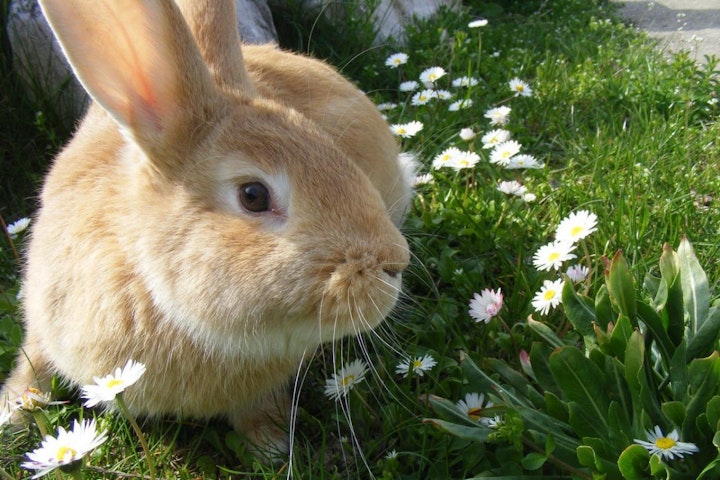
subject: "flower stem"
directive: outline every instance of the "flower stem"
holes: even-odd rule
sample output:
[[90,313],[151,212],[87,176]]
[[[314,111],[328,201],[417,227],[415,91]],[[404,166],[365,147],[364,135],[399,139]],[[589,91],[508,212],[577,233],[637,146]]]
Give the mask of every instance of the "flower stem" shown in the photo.
[[1,468],[0,469],[0,477],[4,480],[15,480],[15,477],[11,476],[8,472]]
[[36,423],[41,434],[43,439],[49,434],[47,419],[43,411],[39,409],[32,411],[32,415]]
[[151,480],[155,480],[155,471],[151,453],[145,438],[139,426],[127,407],[122,396],[122,393],[118,393],[115,399],[117,404],[125,417],[127,418],[137,435],[145,454]]

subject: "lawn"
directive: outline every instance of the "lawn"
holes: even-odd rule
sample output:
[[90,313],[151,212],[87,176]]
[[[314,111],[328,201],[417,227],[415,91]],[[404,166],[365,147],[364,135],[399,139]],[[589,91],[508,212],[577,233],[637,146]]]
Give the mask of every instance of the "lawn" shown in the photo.
[[[421,163],[413,206],[404,227],[414,259],[404,278],[404,296],[392,316],[374,332],[326,345],[305,362],[296,381],[291,458],[270,466],[254,459],[238,435],[221,422],[139,421],[158,478],[433,478],[717,478],[720,474],[720,368],[717,282],[720,278],[719,123],[717,59],[698,64],[691,51],[669,56],[653,48],[652,41],[617,18],[613,4],[598,0],[465,1],[461,12],[443,11],[435,18],[411,25],[404,44],[392,40],[371,48],[372,29],[364,15],[349,13],[340,29],[291,5],[275,13],[283,45],[327,59],[367,92],[386,117],[404,151],[415,153]],[[26,97],[10,65],[8,44],[3,34],[0,61],[0,216],[6,226],[32,214],[42,175],[54,153],[67,140],[70,128],[57,123],[48,99],[37,103]],[[131,422],[124,416],[85,409],[75,400],[34,412],[52,433],[79,418],[96,418],[98,430],[108,430],[110,438],[89,454],[81,478],[120,478],[149,474],[149,462]],[[0,237],[0,381],[10,369],[22,336],[17,300],[26,231]],[[33,423],[24,429],[3,431],[0,477],[23,478],[25,455],[40,445],[39,425]],[[348,379],[352,368],[359,369],[343,395],[325,395],[327,381]],[[68,395],[58,383],[56,394]]]

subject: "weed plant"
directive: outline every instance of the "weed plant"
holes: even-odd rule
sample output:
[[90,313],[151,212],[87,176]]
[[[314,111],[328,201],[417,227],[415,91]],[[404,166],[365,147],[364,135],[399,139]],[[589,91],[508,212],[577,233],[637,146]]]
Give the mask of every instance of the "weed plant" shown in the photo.
[[[698,64],[690,51],[668,56],[654,49],[647,37],[619,21],[611,4],[601,0],[509,1],[466,1],[461,11],[442,10],[436,17],[410,25],[403,43],[390,39],[376,46],[369,16],[348,8],[341,29],[293,1],[274,13],[284,46],[323,57],[338,66],[381,106],[405,152],[413,152],[421,162],[415,202],[404,227],[415,259],[405,279],[405,295],[394,315],[375,332],[326,346],[305,362],[298,378],[291,461],[266,466],[249,456],[239,436],[223,424],[166,419],[142,424],[159,478],[452,478],[696,478],[704,467],[710,479],[719,452],[711,442],[717,425],[718,384],[702,384],[711,405],[698,425],[683,427],[689,398],[669,395],[664,374],[683,370],[678,363],[692,337],[675,333],[672,344],[664,343],[663,328],[683,329],[692,290],[677,287],[675,278],[700,278],[656,265],[660,246],[688,239],[678,252],[696,275],[701,264],[707,283],[702,296],[707,308],[717,299],[720,211],[717,206],[720,192],[716,58]],[[53,126],[37,127],[38,109],[23,97],[9,64],[7,44],[3,43],[2,70],[2,120],[2,217],[7,225],[32,211],[32,195],[52,147]],[[601,358],[618,371],[638,365],[646,369],[654,397],[630,380],[627,398],[658,398],[657,410],[644,405],[630,410],[621,441],[613,433],[612,452],[572,430],[571,403],[578,398],[556,365],[567,359],[567,372],[593,372]],[[98,428],[110,432],[109,439],[88,456],[83,478],[117,478],[148,473],[144,455],[128,422],[119,416],[83,409],[77,399],[46,409],[49,425],[69,427],[72,419],[97,417]],[[17,306],[20,260],[26,237],[21,233],[0,239],[2,272],[0,307],[0,371],[7,374],[22,337]],[[560,269],[542,267],[539,249],[554,242],[558,224],[581,211],[596,219],[569,251]],[[40,445],[36,428],[3,433],[0,466],[9,478],[20,478],[25,454]],[[517,155],[531,155],[540,168],[506,168],[509,160],[484,147],[483,137],[495,128],[503,128],[520,147]],[[696,443],[700,454],[686,451],[684,458],[650,455],[636,439],[658,443],[644,433],[662,426],[662,441],[674,427],[684,435],[675,442]],[[356,359],[365,364],[365,376],[335,400],[324,393],[327,381]],[[704,331],[703,352],[710,360],[695,359],[689,376],[717,377],[717,331]],[[680,315],[655,323],[636,316],[622,299],[631,290],[646,312],[679,309]],[[469,313],[469,302],[486,289],[503,297],[484,321]],[[538,411],[570,426],[543,432],[527,418]],[[634,357],[604,343],[617,323],[620,346],[643,346]],[[575,263],[588,268],[582,281],[573,287],[565,272]],[[492,125],[486,113],[501,106],[511,109],[503,124]],[[541,289],[560,303],[540,313],[536,298]],[[421,74],[433,66],[446,72],[428,86],[421,85]],[[413,96],[428,88],[452,97],[423,100]],[[548,282],[565,280],[564,290],[548,294]],[[612,413],[605,410],[586,420],[607,423]],[[552,363],[554,384],[537,372]],[[407,53],[407,61],[385,65],[394,53]],[[401,82],[418,81],[416,91],[400,91]],[[562,413],[549,411],[550,391]],[[663,301],[663,287],[681,297]],[[594,378],[583,378],[579,385],[597,388]],[[646,278],[644,289],[628,278]],[[566,352],[548,361],[554,347]],[[452,85],[465,76],[468,86]],[[705,310],[709,326],[717,321]],[[488,24],[469,26],[482,17]],[[603,329],[594,336],[593,321]],[[411,136],[412,125],[423,127]]]

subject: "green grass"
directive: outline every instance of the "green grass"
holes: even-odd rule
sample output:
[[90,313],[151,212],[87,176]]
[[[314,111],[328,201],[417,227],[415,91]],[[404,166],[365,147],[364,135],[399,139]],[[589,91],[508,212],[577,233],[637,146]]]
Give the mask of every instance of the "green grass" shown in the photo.
[[[549,274],[532,268],[533,252],[551,240],[557,223],[571,212],[586,209],[598,214],[598,230],[583,242],[580,255],[595,275],[586,287],[594,293],[603,281],[603,257],[622,249],[637,279],[654,270],[663,242],[677,246],[684,234],[690,238],[715,293],[719,274],[720,194],[719,106],[709,102],[719,93],[713,59],[708,67],[696,65],[688,53],[669,58],[654,50],[647,38],[619,22],[608,2],[575,0],[507,2],[466,1],[463,15],[444,10],[437,18],[411,26],[405,47],[389,43],[370,49],[373,29],[358,15],[340,30],[313,16],[303,21],[295,4],[275,13],[284,45],[328,59],[360,85],[377,103],[395,101],[401,106],[387,113],[389,123],[424,122],[424,129],[415,137],[401,140],[403,150],[416,152],[434,181],[420,186],[405,228],[415,259],[405,279],[406,295],[392,318],[375,333],[325,346],[308,365],[299,393],[292,468],[285,464],[269,467],[253,460],[235,434],[221,423],[201,424],[162,420],[143,424],[162,478],[277,478],[292,471],[296,478],[466,478],[478,475],[562,475],[562,469],[521,470],[521,449],[510,443],[482,444],[446,434],[422,421],[436,415],[427,400],[431,395],[459,401],[467,381],[457,360],[466,354],[474,359],[501,358],[515,365],[520,348],[528,350],[537,338],[525,321],[531,313],[569,341],[579,340],[559,307],[546,317],[534,313],[530,301]],[[0,62],[0,153],[1,189],[0,214],[7,224],[32,212],[37,186],[49,159],[68,133],[62,126],[39,121],[39,107],[25,98],[10,65],[4,34]],[[457,135],[461,128],[471,127],[482,135],[491,128],[482,113],[500,103],[513,109],[507,128],[524,149],[547,165],[541,170],[505,170],[489,163],[477,137],[472,147],[484,158],[473,170],[431,170],[432,158],[448,147],[470,148]],[[138,441],[126,421],[109,415],[100,415],[100,423],[111,432],[111,440],[94,455],[84,478],[121,478],[113,472],[147,474]],[[6,374],[20,341],[16,300],[19,264],[6,238],[1,238],[0,367]],[[396,90],[400,81],[413,79],[430,66],[441,66],[450,73],[437,84],[474,100],[472,108],[452,113],[438,100],[426,106],[410,106],[409,95]],[[342,404],[323,396],[324,381],[333,373],[333,355],[346,361],[364,357],[374,369]],[[4,435],[0,466],[13,476],[19,475],[21,455],[37,446],[40,437],[32,428]],[[478,325],[467,314],[469,298],[484,288],[502,288],[506,301],[498,321]],[[394,375],[395,366],[405,355],[432,354],[439,364],[423,377]],[[528,204],[496,191],[498,180],[520,180],[538,199]],[[75,402],[50,409],[51,424],[67,426],[77,415],[93,415]],[[515,76],[530,83],[534,96],[514,98],[506,83]],[[463,75],[478,77],[481,83],[468,92],[450,87],[450,79]],[[410,53],[410,61],[396,70],[384,66],[385,57],[397,51]],[[488,26],[471,30],[466,23],[480,15],[489,18]]]

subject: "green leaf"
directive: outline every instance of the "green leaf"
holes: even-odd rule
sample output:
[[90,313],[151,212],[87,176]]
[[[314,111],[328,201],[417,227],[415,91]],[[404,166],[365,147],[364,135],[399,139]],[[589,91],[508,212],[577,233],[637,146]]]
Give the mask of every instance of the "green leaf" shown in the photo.
[[636,300],[634,282],[622,253],[619,250],[612,259],[609,270],[606,274],[606,285],[612,302],[617,306],[621,313],[630,319],[632,325],[635,325],[636,311]]
[[552,347],[560,347],[564,345],[563,343],[552,330],[545,324],[539,321],[534,320],[531,315],[527,319],[528,326],[535,332]]
[[712,352],[717,342],[720,331],[720,309],[714,307],[709,312],[705,320],[699,327],[696,333],[689,341],[687,349],[687,361],[708,355]]
[[606,348],[607,353],[617,358],[622,359],[625,355],[628,341],[633,332],[633,328],[629,319],[624,315],[620,315],[617,322],[611,332],[609,344]]
[[684,339],[676,348],[670,363],[670,384],[674,399],[676,400],[685,402],[688,390],[688,379],[686,353],[686,345]]
[[552,349],[546,345],[540,342],[533,342],[531,347],[529,356],[531,365],[538,385],[546,392],[552,392],[557,394],[560,392],[558,387],[553,378],[549,365],[549,358],[552,352]]
[[651,339],[655,341],[667,365],[669,365],[670,361],[675,350],[675,346],[668,335],[664,325],[660,317],[652,307],[638,300],[637,305],[637,310],[639,318],[646,326],[648,331],[651,335]]
[[607,330],[609,324],[615,321],[616,316],[612,309],[612,306],[607,288],[605,285],[601,285],[595,297],[595,313],[597,322],[603,330]]
[[591,361],[584,356],[581,351],[574,347],[565,347],[556,350],[550,357],[550,367],[556,382],[570,403],[570,423],[573,424],[573,420],[584,425],[589,420],[593,432],[597,431],[604,432],[601,436],[606,438],[607,426],[605,417],[609,406],[609,400],[603,387],[604,383],[604,373]]
[[493,391],[499,394],[510,404],[516,406],[529,406],[530,404],[526,399],[513,392],[509,391],[502,385],[488,375],[467,355],[463,355],[461,359],[461,364],[463,371],[474,391],[481,392],[486,392]]
[[712,430],[716,432],[720,430],[720,396],[713,396],[713,398],[708,402],[706,410],[707,419],[710,426]]
[[[668,468],[661,459],[659,455],[652,455],[649,462],[650,470],[651,475],[655,478],[664,478],[668,480],[671,478],[670,472]],[[660,477],[661,474],[664,477]]]
[[586,337],[594,337],[594,332],[593,324],[596,323],[596,317],[592,300],[577,293],[572,282],[566,275],[562,293],[562,301],[566,315],[576,330],[582,335]]
[[687,410],[687,421],[683,429],[683,434],[689,438],[694,436],[696,428],[694,421],[699,416],[704,413],[708,403],[712,398],[720,393],[720,354],[716,351],[709,357],[702,359],[696,359],[691,362],[688,367],[688,372],[689,388],[692,393],[689,402],[686,402]]
[[678,401],[669,401],[671,402],[666,402],[661,405],[661,409],[663,413],[673,424],[677,428],[681,428],[685,420],[687,412],[685,406],[682,402]]
[[494,431],[491,429],[483,426],[479,424],[475,427],[457,424],[439,419],[424,419],[423,423],[429,424],[442,431],[463,439],[483,443],[487,441],[487,437]]
[[634,444],[627,447],[621,454],[618,460],[618,466],[623,477],[627,480],[644,480],[648,479],[650,455],[646,449],[639,445]]
[[[680,267],[680,273],[682,290],[685,309],[689,316],[689,327],[692,334],[696,333],[705,321],[708,314],[710,294],[707,277],[699,263],[692,247],[687,238],[683,238],[677,251]],[[689,344],[688,351],[690,351]]]
[[546,391],[544,396],[545,398],[546,410],[549,415],[551,415],[561,421],[567,423],[569,420],[569,409],[567,404],[561,400],[553,392]]
[[658,425],[664,425],[666,422],[659,406],[655,390],[650,387],[647,376],[648,372],[645,367],[645,346],[643,336],[638,332],[633,332],[628,342],[625,354],[625,377],[632,397],[634,430],[641,428],[643,410],[648,415],[653,424]]
[[533,471],[542,467],[547,461],[547,457],[543,454],[536,452],[532,452],[527,455],[521,460],[521,464],[525,470]]
[[594,451],[591,446],[582,445],[577,448],[576,452],[578,460],[581,466],[592,468],[596,468],[596,456]]

